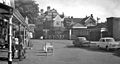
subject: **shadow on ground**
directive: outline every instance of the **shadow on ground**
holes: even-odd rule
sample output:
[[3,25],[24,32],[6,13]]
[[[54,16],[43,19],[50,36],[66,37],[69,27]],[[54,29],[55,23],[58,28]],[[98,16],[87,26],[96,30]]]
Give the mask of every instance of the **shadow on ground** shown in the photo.
[[89,51],[98,52],[109,53],[111,53],[115,56],[120,57],[120,49],[118,50],[111,50],[107,51],[106,49],[102,49],[97,47],[76,47],[72,45],[68,45],[63,48],[73,48],[84,49]]
[[112,54],[118,57],[120,57],[120,50],[116,51]]
[[109,52],[113,53],[114,51],[115,50],[111,50],[107,51],[106,49],[101,49],[97,47],[93,46],[95,47],[90,46],[92,47],[76,47],[73,45],[68,45],[64,47],[67,48],[75,48],[84,49],[90,51],[98,52],[102,52],[106,53]]
[[4,57],[0,57],[0,61],[8,61],[8,58]]

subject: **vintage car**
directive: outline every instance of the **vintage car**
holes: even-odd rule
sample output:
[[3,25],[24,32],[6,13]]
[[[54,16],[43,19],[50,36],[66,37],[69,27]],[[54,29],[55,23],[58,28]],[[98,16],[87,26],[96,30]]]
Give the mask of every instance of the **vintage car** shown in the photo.
[[85,37],[77,37],[77,38],[73,40],[73,44],[74,46],[78,46],[82,47],[83,46],[88,46],[89,48],[90,44],[90,40],[89,42]]
[[114,38],[108,37],[104,37],[106,38],[100,38],[99,42],[97,43],[97,47],[102,48],[104,48],[108,50],[113,49],[119,49],[120,47],[120,42],[115,41]]

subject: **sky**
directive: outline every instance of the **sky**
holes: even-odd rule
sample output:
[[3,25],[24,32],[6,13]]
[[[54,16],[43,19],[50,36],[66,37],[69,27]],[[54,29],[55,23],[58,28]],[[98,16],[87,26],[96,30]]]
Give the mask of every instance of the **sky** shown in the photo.
[[63,11],[65,15],[68,16],[73,16],[75,18],[83,18],[87,16],[90,16],[92,13],[95,19],[98,17],[101,19],[98,21],[102,22],[106,21],[106,18],[111,17],[120,17],[120,0],[36,0],[39,5],[40,9],[44,9],[45,11],[47,10],[47,6],[51,6],[50,7],[55,9],[59,12],[58,13],[62,14]]

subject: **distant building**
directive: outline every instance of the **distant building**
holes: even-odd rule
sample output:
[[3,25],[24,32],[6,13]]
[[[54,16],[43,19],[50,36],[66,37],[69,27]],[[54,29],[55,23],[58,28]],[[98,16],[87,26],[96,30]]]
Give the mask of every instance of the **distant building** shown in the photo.
[[96,26],[97,24],[97,19],[96,21],[93,17],[93,14],[91,14],[91,16],[86,17],[82,19],[81,23],[86,26],[88,27],[91,26]]
[[97,21],[93,18],[93,15],[83,18],[71,18],[71,24],[70,22],[71,28],[71,35],[70,35],[72,40],[73,39],[76,37],[87,37],[85,38],[90,39],[89,36],[90,38],[90,33],[91,29],[88,29],[88,27],[95,26],[97,25]]
[[64,18],[61,18],[60,15],[58,15],[52,20],[54,20],[53,25],[55,27],[64,27],[63,22]]
[[64,15],[60,15],[57,11],[57,10],[53,8],[52,10],[50,7],[50,6],[47,7],[47,11],[43,12],[43,10],[41,10],[41,15],[44,15],[40,17],[43,17],[44,21],[43,22],[43,27],[44,37],[48,39],[48,38],[52,38],[56,36],[56,34],[58,38],[64,30],[64,26],[63,22],[64,18]]
[[53,19],[58,15],[59,15],[57,11],[55,9],[51,9],[48,5],[47,10],[44,14],[45,15],[44,20],[45,20],[43,24],[44,24],[44,29],[52,29],[54,20]]
[[115,40],[120,40],[120,27],[119,29],[120,25],[120,17],[111,17],[107,18],[107,27],[108,25],[107,29],[108,27],[109,36],[115,38]]
[[34,34],[35,24],[28,24],[29,28],[30,28],[30,32],[33,32]]

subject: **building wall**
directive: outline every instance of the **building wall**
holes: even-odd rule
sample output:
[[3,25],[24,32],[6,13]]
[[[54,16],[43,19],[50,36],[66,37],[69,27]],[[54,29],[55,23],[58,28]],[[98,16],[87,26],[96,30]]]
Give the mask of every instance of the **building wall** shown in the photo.
[[107,18],[107,25],[108,33],[110,37],[113,37],[113,17],[109,17],[111,18]]
[[116,39],[114,40],[120,40],[120,27],[119,29],[120,25],[120,18],[112,17],[108,18],[107,19],[107,23],[109,35],[114,38]]
[[120,40],[120,18],[114,18],[113,21],[113,36],[116,40]]
[[72,31],[72,38],[70,39],[73,39],[77,37],[88,37],[89,35],[89,30],[88,30],[85,28],[73,28]]
[[[99,40],[101,36],[100,35],[100,31],[98,30],[92,30],[89,32],[89,36],[87,38],[88,40],[93,41],[99,41]],[[90,29],[89,28],[89,30],[90,30]]]

